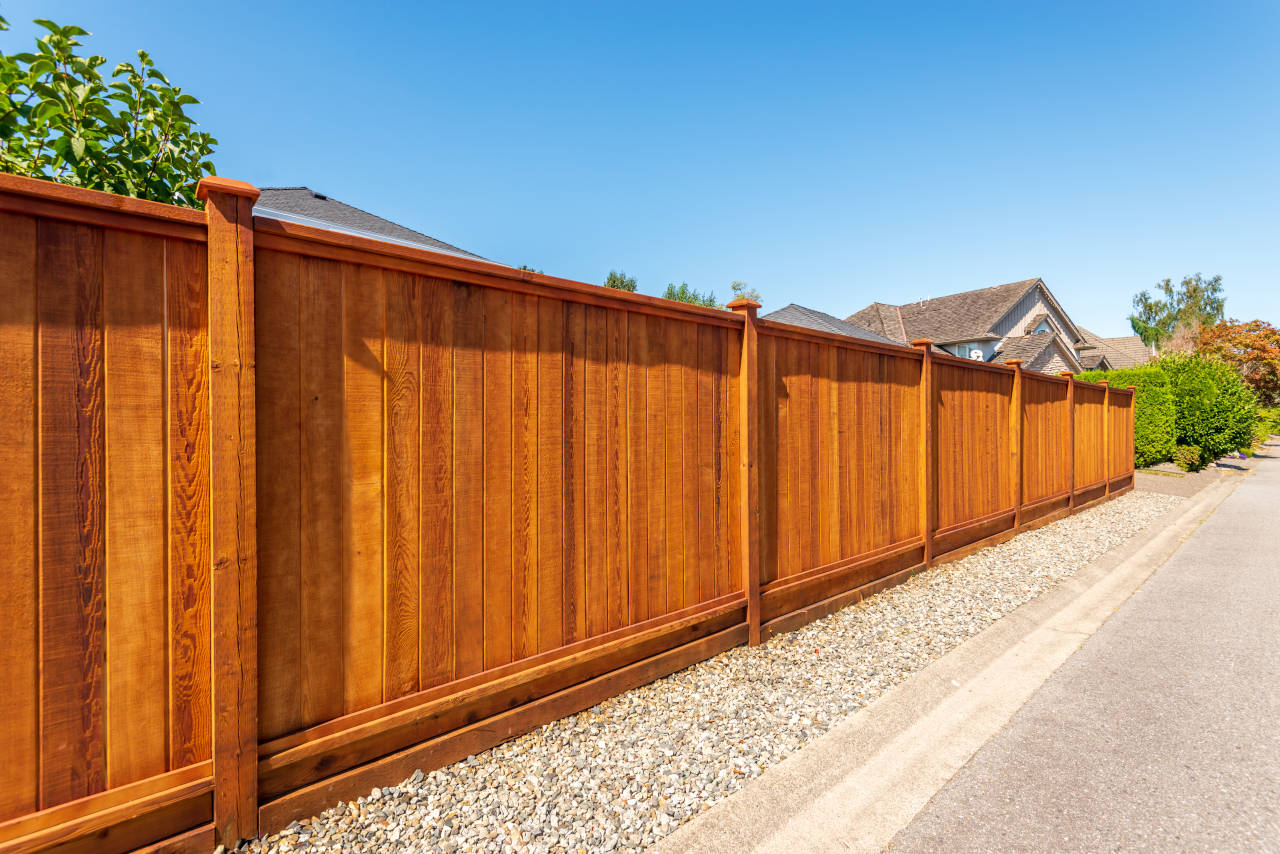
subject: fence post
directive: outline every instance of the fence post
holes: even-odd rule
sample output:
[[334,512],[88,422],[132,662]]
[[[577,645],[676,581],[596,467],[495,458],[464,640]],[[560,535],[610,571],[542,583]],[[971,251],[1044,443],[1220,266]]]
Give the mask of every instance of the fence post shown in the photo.
[[1068,458],[1069,508],[1073,509],[1075,505],[1075,435],[1074,400],[1075,382],[1073,372],[1066,371],[1059,374],[1068,379],[1068,394],[1067,398],[1068,408]]
[[1136,426],[1136,385],[1127,385],[1126,389],[1130,394],[1128,408],[1129,408],[1127,436],[1128,440],[1127,447],[1131,449],[1128,456],[1127,472],[1130,476],[1130,486],[1134,486],[1134,480],[1132,476],[1136,468],[1135,430]]
[[231,849],[241,840],[257,836],[257,748],[258,744],[257,673],[256,434],[253,240],[252,207],[260,191],[244,182],[209,176],[200,182],[196,196],[206,202],[208,237],[208,326],[210,357],[210,423],[211,543],[212,709],[213,815],[216,840]]
[[759,493],[759,455],[758,338],[756,322],[760,303],[745,297],[728,302],[728,308],[743,316],[744,322],[739,374],[740,470],[742,502],[741,517],[741,549],[746,586],[749,645],[754,646],[761,642]]
[[1023,372],[1021,359],[1009,359],[1004,363],[1014,368],[1010,415],[1010,442],[1012,475],[1012,494],[1015,512],[1014,529],[1020,528],[1023,499],[1023,485],[1022,456]]
[[936,400],[932,353],[932,339],[915,339],[910,342],[912,347],[920,349],[923,354],[921,380],[921,400],[922,422],[920,460],[920,490],[922,498],[921,513],[921,528],[924,541],[923,562],[926,567],[931,566],[933,555],[933,534],[936,527],[936,446],[935,434]]
[[1110,394],[1109,381],[1102,380],[1098,383],[1104,387],[1102,419],[1103,446],[1102,451],[1104,471],[1104,496],[1110,495],[1110,429],[1109,400]]

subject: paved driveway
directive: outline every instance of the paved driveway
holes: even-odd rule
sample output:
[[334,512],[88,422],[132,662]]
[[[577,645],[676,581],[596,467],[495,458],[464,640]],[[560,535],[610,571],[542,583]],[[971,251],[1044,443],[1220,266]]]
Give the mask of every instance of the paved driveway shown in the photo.
[[1280,459],[1263,462],[1142,588],[1034,694],[1003,730],[982,748],[893,840],[892,852],[1037,851],[1280,851]]

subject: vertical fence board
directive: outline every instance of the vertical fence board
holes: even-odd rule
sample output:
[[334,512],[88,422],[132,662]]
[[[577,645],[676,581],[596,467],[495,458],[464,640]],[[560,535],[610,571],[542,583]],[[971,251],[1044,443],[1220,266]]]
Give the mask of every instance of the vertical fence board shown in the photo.
[[0,501],[0,554],[5,555],[6,581],[0,588],[0,619],[7,628],[6,642],[0,645],[0,677],[6,689],[0,693],[0,743],[6,745],[4,761],[0,763],[0,821],[39,809],[38,770],[39,739],[38,626],[39,595],[37,519],[37,336],[36,283],[37,227],[33,218],[0,212],[0,282],[0,425]]
[[645,435],[647,390],[646,365],[648,357],[646,319],[640,315],[628,315],[627,333],[628,391],[627,419],[628,471],[628,623],[638,623],[648,618],[648,553],[647,549],[648,517],[648,477],[645,453],[647,448]]
[[538,392],[538,620],[539,652],[556,649],[563,644],[563,633],[564,451],[565,315],[562,301],[539,297],[538,304],[539,387]]
[[271,462],[268,471],[258,478],[259,706],[260,738],[267,739],[300,729],[303,725],[302,698],[302,622],[303,594],[301,568],[301,465],[302,371],[300,341],[300,258],[262,251],[255,256],[257,315],[258,444],[260,457]]
[[565,509],[564,529],[563,624],[563,642],[567,644],[586,638],[585,565],[586,556],[585,539],[587,505],[585,489],[585,350],[586,344],[585,307],[580,303],[570,302],[565,304],[565,354],[564,435],[565,477],[564,495]]
[[513,393],[512,457],[513,474],[512,515],[512,569],[513,657],[517,660],[536,654],[538,650],[538,518],[538,299],[530,295],[516,294],[512,298]]
[[453,381],[455,287],[450,283],[435,279],[417,279],[421,292],[421,443],[420,610],[420,688],[424,689],[450,681],[454,674],[454,634],[455,612],[453,525],[455,511],[453,502],[454,404]]
[[606,554],[606,471],[608,464],[606,417],[607,312],[603,308],[592,306],[586,308],[585,389],[585,479],[586,499],[584,503],[586,522],[585,564],[586,634],[590,638],[608,631],[608,569]]
[[344,378],[343,506],[342,519],[343,547],[343,609],[344,707],[349,712],[375,705],[382,700],[383,624],[383,552],[384,530],[382,477],[384,400],[385,291],[381,270],[363,266],[344,265],[342,272]]
[[102,233],[86,226],[41,221],[38,244],[40,347],[40,547],[41,807],[49,807],[103,790],[105,783],[103,700],[105,611],[103,488],[104,462],[103,434]]
[[106,469],[107,546],[106,563],[106,713],[107,787],[113,787],[161,773],[169,767],[165,737],[167,722],[165,655],[166,639],[165,449],[164,350],[164,240],[132,233],[109,231],[104,236],[103,275],[105,326],[106,453],[111,463]]
[[300,575],[301,581],[301,709],[304,726],[340,716],[344,712],[343,601],[342,571],[343,479],[343,313],[342,280],[336,263],[309,259],[301,261],[300,279],[299,344],[301,370],[301,496],[300,509],[301,531]]
[[169,431],[170,501],[169,564],[170,638],[170,768],[178,768],[211,758],[211,660],[209,599],[211,552],[210,536],[209,423],[209,363],[207,313],[207,269],[201,248],[181,241],[170,241],[167,252],[170,427]]
[[626,624],[629,614],[628,572],[629,552],[629,513],[628,506],[629,484],[627,413],[628,403],[628,375],[626,360],[628,341],[626,312],[610,312],[606,318],[607,350],[605,412],[606,450],[606,497],[603,508],[606,519],[606,554],[608,603],[606,609],[607,626],[610,631],[618,629]]
[[647,525],[645,531],[645,553],[648,612],[650,619],[666,612],[666,582],[667,578],[665,544],[667,533],[667,514],[665,484],[665,410],[668,405],[666,385],[664,322],[661,318],[647,317],[647,351],[645,355],[646,400],[645,419],[645,476],[647,483]]
[[512,329],[511,294],[502,291],[486,290],[481,293],[484,330],[483,384],[483,419],[479,428],[483,438],[483,527],[484,569],[483,598],[484,668],[488,669],[508,663],[512,660],[512,443]]
[[458,678],[480,672],[484,667],[484,415],[484,326],[481,288],[455,283],[453,382],[453,456],[455,468],[453,483],[454,529],[454,677]]
[[420,291],[417,283],[407,274],[393,273],[386,276],[386,343],[384,467],[385,509],[384,674],[384,699],[389,700],[414,692],[419,686],[420,620],[420,471],[419,449],[422,438],[420,427]]

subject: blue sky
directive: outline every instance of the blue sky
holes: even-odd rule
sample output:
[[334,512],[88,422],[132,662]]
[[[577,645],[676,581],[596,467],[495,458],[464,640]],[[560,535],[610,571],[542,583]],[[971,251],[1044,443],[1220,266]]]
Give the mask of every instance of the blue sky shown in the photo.
[[900,302],[1041,275],[1077,321],[1102,334],[1126,334],[1130,297],[1159,279],[1197,272],[1224,275],[1228,315],[1280,321],[1280,11],[1278,3],[726,3],[272,3],[76,2],[0,0],[13,30],[0,36],[4,51],[27,50],[36,16],[79,25],[93,32],[86,45],[114,63],[145,47],[169,78],[204,101],[193,113],[219,139],[218,172],[263,186],[305,185],[498,261],[595,283],[623,268],[650,294],[680,280],[727,297],[731,280],[742,279],[761,290],[767,309],[796,301],[843,317],[872,301]]

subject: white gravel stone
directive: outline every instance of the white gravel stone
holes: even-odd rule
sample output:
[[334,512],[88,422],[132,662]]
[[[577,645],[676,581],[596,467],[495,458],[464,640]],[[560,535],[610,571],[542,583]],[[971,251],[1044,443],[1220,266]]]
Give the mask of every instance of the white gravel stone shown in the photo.
[[756,648],[739,647],[460,762],[379,790],[247,846],[254,852],[412,851],[417,852],[600,852],[642,849],[722,799],[893,686],[1009,612],[1072,575],[1184,499],[1148,492],[1133,493],[916,576],[899,586]]

